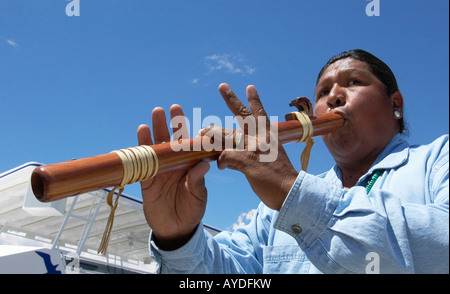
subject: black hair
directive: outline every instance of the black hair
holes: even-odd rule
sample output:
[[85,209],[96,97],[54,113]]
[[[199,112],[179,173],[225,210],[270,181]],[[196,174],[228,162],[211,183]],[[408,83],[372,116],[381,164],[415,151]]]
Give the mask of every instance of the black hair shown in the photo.
[[[319,74],[317,79],[316,84],[317,85],[321,77],[325,71],[330,65],[339,60],[346,58],[353,58],[365,62],[368,66],[370,70],[383,84],[388,95],[392,94],[399,90],[397,82],[395,76],[389,66],[381,60],[372,54],[364,50],[358,49],[343,52],[342,53],[331,58],[321,70]],[[403,117],[399,120],[400,134],[405,130],[405,125]]]

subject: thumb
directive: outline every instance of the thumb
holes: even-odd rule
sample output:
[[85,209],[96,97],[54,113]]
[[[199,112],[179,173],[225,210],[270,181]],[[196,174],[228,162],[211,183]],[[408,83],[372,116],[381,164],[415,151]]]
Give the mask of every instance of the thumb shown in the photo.
[[201,197],[206,197],[207,190],[205,185],[205,181],[204,177],[210,169],[210,164],[205,161],[201,161],[189,170],[186,177],[186,182],[187,188],[194,196]]

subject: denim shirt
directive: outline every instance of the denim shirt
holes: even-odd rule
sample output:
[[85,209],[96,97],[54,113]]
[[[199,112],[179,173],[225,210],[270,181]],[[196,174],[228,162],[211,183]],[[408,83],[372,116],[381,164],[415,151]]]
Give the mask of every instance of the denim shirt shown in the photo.
[[[270,209],[261,203],[249,224],[232,232],[222,232],[213,237],[200,224],[190,241],[177,250],[169,251],[160,250],[150,236],[150,254],[158,263],[158,272],[163,273],[371,273],[449,273],[449,154],[448,135],[442,136],[429,145],[410,146],[399,133],[390,142],[367,173],[361,177],[355,186],[347,190],[342,188],[341,173],[337,166],[317,177],[301,171],[279,212]],[[375,170],[382,170],[381,174],[367,195],[365,187]]]

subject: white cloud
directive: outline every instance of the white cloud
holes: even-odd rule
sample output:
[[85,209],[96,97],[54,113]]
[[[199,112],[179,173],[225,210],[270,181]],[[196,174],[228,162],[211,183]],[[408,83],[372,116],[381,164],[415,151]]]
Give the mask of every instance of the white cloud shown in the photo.
[[248,224],[252,218],[254,213],[256,212],[256,209],[252,209],[252,210],[240,214],[237,220],[237,222],[232,225],[233,230],[235,230]]
[[199,82],[199,78],[193,78],[191,81],[192,84],[197,84]]
[[18,47],[18,43],[11,39],[6,39],[5,37],[1,37],[1,39],[3,39],[7,45],[8,44],[10,46],[14,47]]
[[15,41],[7,39],[6,42],[10,45],[14,47],[17,47],[18,45]]
[[224,54],[214,54],[205,57],[205,63],[210,72],[218,71],[223,70],[229,73],[234,74],[250,75],[254,73],[256,69],[246,64],[244,58],[238,55]]

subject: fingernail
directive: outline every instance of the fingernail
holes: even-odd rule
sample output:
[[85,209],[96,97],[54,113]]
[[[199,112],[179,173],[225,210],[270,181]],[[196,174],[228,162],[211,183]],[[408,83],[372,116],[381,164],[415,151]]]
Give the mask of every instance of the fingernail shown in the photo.
[[254,93],[257,93],[256,88],[254,85],[249,85],[247,88],[248,90]]
[[230,86],[228,84],[224,83],[223,82],[220,86],[221,90],[227,92],[231,90]]

